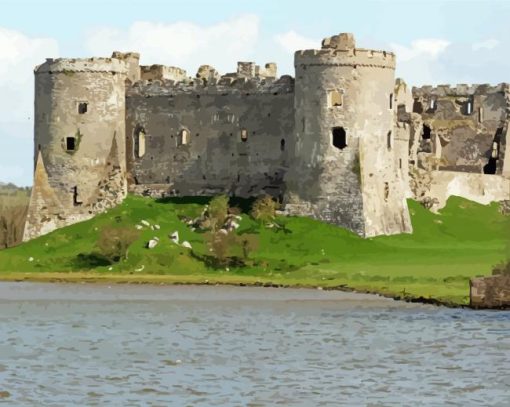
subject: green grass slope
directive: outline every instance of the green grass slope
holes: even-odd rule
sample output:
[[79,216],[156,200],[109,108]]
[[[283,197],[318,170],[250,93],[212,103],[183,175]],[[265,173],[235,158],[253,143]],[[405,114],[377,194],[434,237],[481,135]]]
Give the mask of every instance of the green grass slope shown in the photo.
[[[345,287],[404,297],[423,297],[456,304],[467,304],[470,277],[490,274],[492,266],[503,259],[505,247],[510,239],[510,218],[499,213],[497,204],[485,206],[455,197],[450,198],[446,207],[438,214],[433,214],[413,201],[409,201],[414,231],[412,235],[385,236],[369,239],[362,239],[344,229],[306,218],[281,218],[286,225],[286,231],[263,228],[244,212],[238,234],[255,233],[259,235],[259,248],[250,255],[252,265],[240,268],[210,269],[189,250],[171,242],[167,235],[177,230],[181,239],[191,242],[194,253],[207,254],[207,246],[202,233],[192,231],[179,219],[179,215],[198,216],[207,200],[202,198],[159,201],[148,198],[129,196],[123,204],[90,220],[57,231],[14,248],[0,251],[0,280],[39,280],[198,283],[267,283],[298,286]],[[83,261],[83,256],[94,252],[100,231],[105,227],[118,226],[135,227],[142,219],[161,226],[161,230],[142,229],[140,238],[130,247],[128,259],[112,265],[95,266]],[[156,236],[161,242],[152,250],[146,249],[146,242]]]

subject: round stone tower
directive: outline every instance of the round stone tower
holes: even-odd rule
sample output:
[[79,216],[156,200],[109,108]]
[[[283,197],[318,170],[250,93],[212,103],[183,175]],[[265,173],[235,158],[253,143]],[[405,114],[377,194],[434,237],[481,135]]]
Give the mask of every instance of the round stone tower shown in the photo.
[[363,236],[409,232],[410,224],[404,192],[398,181],[398,174],[392,149],[396,108],[394,101],[395,71],[395,55],[389,52],[356,48],[352,34],[340,34],[323,40],[321,49],[295,52],[295,123],[294,158],[287,177],[286,209],[291,213],[306,214],[316,218],[343,226]]
[[[49,59],[35,69],[35,130],[34,141],[36,165],[36,172],[45,171],[46,186],[37,186],[37,176],[34,183],[34,194],[39,190],[51,190],[51,203],[44,202],[44,194],[39,194],[39,213],[43,207],[47,212],[42,217],[53,226],[43,227],[45,231],[88,218],[106,208],[121,201],[126,194],[125,175],[125,84],[127,74],[127,67],[124,61],[114,58],[92,58],[88,59]],[[44,223],[36,213],[29,214],[25,233],[26,239],[38,235],[37,229],[30,233],[30,224]]]

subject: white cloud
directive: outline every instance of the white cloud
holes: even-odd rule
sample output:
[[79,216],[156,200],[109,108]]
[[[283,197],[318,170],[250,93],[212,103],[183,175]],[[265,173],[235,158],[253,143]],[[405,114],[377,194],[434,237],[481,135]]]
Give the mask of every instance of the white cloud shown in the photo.
[[320,48],[320,41],[314,40],[303,36],[299,34],[293,30],[277,35],[274,38],[277,43],[286,51],[293,54],[296,50],[311,49],[315,49]]
[[489,39],[487,40],[473,43],[472,48],[475,51],[486,49],[490,50],[496,47],[500,44],[500,41],[499,41],[495,39]]
[[398,59],[401,61],[408,61],[417,58],[417,57],[436,58],[447,49],[450,44],[450,42],[443,39],[419,39],[412,42],[410,48],[399,44],[392,43],[390,45],[397,55]]
[[56,40],[49,38],[36,38],[27,36],[20,32],[0,27],[0,164],[0,176],[3,181],[12,181],[26,186],[31,183],[32,164],[33,116],[33,100],[34,78],[33,70],[35,66],[45,61],[46,57],[57,57],[59,53],[59,48]]
[[250,58],[253,54],[259,35],[259,20],[256,15],[247,14],[208,26],[202,26],[189,22],[159,23],[143,21],[135,22],[126,30],[104,27],[89,33],[85,46],[89,53],[93,55],[109,55],[114,50],[140,52],[142,64],[161,64],[178,66],[187,69],[189,74],[194,75],[199,65],[210,64],[222,72],[229,71],[235,71],[237,61]]
[[[35,66],[43,62],[45,58],[58,56],[58,45],[55,40],[48,38],[31,38],[19,32],[0,27],[0,123],[10,123],[25,120],[32,116],[33,104],[33,70]],[[16,134],[13,136],[22,136]]]

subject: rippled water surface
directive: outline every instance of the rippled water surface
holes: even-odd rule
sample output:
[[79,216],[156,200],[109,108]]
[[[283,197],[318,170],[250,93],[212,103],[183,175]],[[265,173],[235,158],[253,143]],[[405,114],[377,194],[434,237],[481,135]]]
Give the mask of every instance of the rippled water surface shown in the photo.
[[405,304],[372,296],[325,291],[257,288],[66,285],[20,283],[0,283],[0,404],[36,406],[103,405],[128,406],[263,406],[276,405],[299,406],[419,405],[436,406],[510,406],[510,312],[479,312]]

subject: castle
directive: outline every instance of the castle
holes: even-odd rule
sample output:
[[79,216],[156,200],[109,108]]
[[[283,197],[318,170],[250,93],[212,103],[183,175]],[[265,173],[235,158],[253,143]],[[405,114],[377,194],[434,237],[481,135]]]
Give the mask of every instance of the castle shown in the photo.
[[321,49],[296,51],[295,56],[295,78],[287,76],[278,77],[276,64],[269,63],[262,67],[250,62],[238,62],[237,72],[220,75],[212,66],[202,65],[193,79],[181,68],[158,65],[139,66],[139,54],[114,52],[111,58],[69,59],[49,59],[35,69],[35,164],[34,183],[24,236],[28,240],[63,226],[87,219],[121,202],[128,192],[154,196],[189,196],[227,194],[244,198],[268,194],[280,200],[288,214],[305,215],[345,227],[364,237],[412,232],[406,197],[431,198],[432,206],[454,194],[485,202],[510,198],[510,163],[505,160],[510,144],[506,144],[510,111],[510,85],[466,85],[413,88],[412,93],[403,81],[394,77],[396,58],[392,52],[356,48],[352,34],[340,34],[323,40]]

